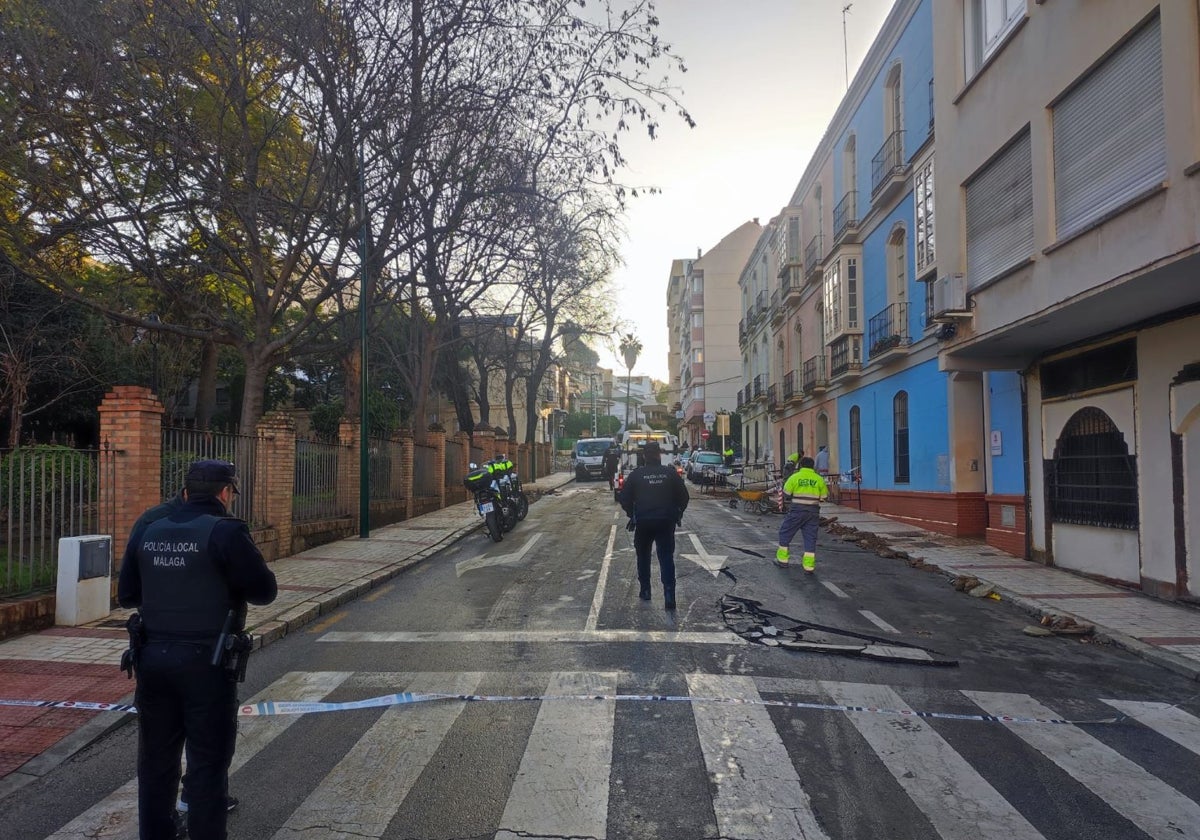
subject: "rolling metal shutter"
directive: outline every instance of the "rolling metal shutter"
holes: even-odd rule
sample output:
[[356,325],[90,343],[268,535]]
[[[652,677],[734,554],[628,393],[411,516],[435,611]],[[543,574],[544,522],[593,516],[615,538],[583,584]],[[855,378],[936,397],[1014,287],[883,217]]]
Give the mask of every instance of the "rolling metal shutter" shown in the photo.
[[1027,129],[966,185],[966,225],[967,279],[968,289],[973,290],[1032,255],[1034,242],[1032,212],[1031,136]]
[[1143,192],[1164,182],[1166,175],[1165,125],[1162,80],[1161,24],[1156,16],[1064,97],[1053,110],[1056,213],[1058,238],[1067,237]]

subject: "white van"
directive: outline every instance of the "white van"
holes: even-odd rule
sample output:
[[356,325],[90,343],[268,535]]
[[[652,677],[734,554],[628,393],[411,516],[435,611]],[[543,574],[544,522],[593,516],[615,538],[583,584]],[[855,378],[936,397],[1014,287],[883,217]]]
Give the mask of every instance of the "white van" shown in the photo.
[[601,438],[584,438],[577,441],[573,450],[572,467],[575,473],[576,480],[581,482],[591,479],[601,479],[603,475],[603,456],[616,441],[611,436]]

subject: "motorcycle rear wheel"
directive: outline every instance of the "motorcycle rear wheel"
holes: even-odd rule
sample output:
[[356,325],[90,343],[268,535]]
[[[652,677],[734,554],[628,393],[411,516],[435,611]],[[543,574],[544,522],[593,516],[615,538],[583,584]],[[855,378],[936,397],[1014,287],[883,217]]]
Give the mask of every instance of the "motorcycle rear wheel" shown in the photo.
[[490,537],[494,542],[498,542],[503,539],[502,528],[499,513],[495,510],[485,514],[484,518],[487,531]]
[[516,512],[517,520],[520,521],[525,519],[528,513],[529,507],[529,501],[527,495],[522,491],[517,495],[516,502]]
[[504,532],[510,531],[514,528],[518,520],[516,506],[514,500],[509,500],[502,504],[501,524]]

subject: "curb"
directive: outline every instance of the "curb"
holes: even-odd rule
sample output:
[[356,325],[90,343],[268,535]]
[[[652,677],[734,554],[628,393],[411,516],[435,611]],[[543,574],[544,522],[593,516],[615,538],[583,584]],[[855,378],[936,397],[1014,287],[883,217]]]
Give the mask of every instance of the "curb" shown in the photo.
[[[299,604],[287,612],[248,629],[255,637],[253,650],[257,650],[280,639],[372,590],[434,554],[454,544],[483,526],[479,521],[473,521],[468,525],[455,530],[440,540],[403,559],[375,571],[370,576],[353,580],[310,601]],[[112,719],[102,712],[71,734],[0,779],[0,801],[4,800],[25,786],[37,780],[102,738],[135,720],[133,714],[121,714]],[[531,494],[531,503],[573,481],[573,477],[557,486]],[[132,692],[118,702],[132,704],[134,696]]]

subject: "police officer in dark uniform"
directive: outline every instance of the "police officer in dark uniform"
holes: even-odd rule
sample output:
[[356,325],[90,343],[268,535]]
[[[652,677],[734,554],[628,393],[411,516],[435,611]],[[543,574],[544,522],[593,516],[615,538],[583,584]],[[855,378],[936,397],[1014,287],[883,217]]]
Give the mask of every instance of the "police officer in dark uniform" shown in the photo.
[[188,832],[193,840],[223,840],[226,836],[227,771],[234,752],[238,704],[235,681],[223,662],[213,665],[214,653],[225,630],[240,631],[244,625],[246,603],[269,604],[277,595],[276,580],[251,538],[246,523],[226,513],[238,489],[234,465],[226,461],[204,460],[192,464],[185,479],[186,502],[171,514],[134,529],[125,552],[118,581],[118,602],[125,607],[140,607],[144,639],[136,658],[139,735],[138,760],[140,838],[147,840],[175,837],[174,804],[179,783],[181,754],[186,741],[188,749]]
[[661,446],[652,440],[643,449],[646,465],[634,470],[625,481],[620,496],[620,504],[630,517],[634,532],[634,542],[640,588],[639,597],[643,600],[650,600],[650,550],[653,543],[658,557],[664,594],[664,605],[667,610],[675,610],[675,572],[674,565],[675,531],[689,502],[689,495],[685,484],[675,468],[661,464]]

